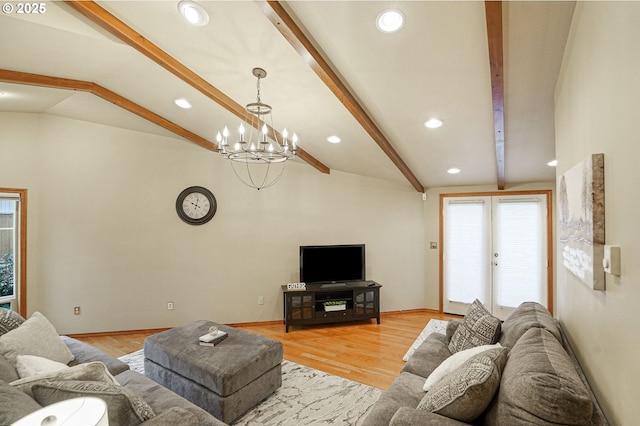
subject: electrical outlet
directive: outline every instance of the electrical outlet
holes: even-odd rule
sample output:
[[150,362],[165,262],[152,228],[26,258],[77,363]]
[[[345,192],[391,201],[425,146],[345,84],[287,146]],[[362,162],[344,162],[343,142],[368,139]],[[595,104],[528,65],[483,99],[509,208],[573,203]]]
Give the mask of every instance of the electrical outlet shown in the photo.
[[264,305],[264,296],[259,296],[258,299],[258,304],[260,305]]
[[174,309],[174,305],[173,302],[168,302],[167,304],[167,308],[168,310],[172,310]]
[[74,315],[80,315],[80,308],[81,307],[78,306],[74,307]]

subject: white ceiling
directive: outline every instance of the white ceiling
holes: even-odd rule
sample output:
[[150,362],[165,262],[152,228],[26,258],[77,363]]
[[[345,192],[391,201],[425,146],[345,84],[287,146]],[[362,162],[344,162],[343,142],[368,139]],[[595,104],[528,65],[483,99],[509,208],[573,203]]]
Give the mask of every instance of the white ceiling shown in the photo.
[[[424,187],[497,183],[491,87],[484,2],[476,1],[295,1],[282,4],[357,99]],[[251,73],[253,67],[264,67],[269,74],[261,83],[262,100],[273,106],[274,127],[297,131],[301,148],[332,169],[411,184],[306,62],[285,39],[254,2],[200,1],[211,17],[207,26],[197,28],[186,23],[177,12],[177,1],[102,1],[98,4],[241,105],[255,101],[256,80]],[[39,15],[0,14],[0,69],[94,82],[213,142],[217,131],[226,125],[236,128],[239,119],[188,84],[60,2],[47,2],[46,13]],[[504,2],[505,178],[507,187],[515,183],[554,180],[556,171],[545,164],[555,157],[553,94],[575,2]],[[0,111],[39,112],[165,135],[168,131],[89,93],[0,82]],[[399,33],[385,34],[376,31],[375,16],[388,7],[401,8],[408,20]],[[433,116],[442,119],[446,125],[433,131],[422,124]],[[177,108],[172,101],[180,96],[188,99],[194,107],[188,111]],[[343,143],[330,145],[325,138],[335,133]],[[463,170],[455,176],[445,172],[451,166]]]

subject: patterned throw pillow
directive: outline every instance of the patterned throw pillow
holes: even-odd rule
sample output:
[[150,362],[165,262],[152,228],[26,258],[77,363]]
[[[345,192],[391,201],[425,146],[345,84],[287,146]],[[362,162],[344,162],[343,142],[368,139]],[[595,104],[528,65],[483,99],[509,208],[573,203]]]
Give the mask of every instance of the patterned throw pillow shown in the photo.
[[122,386],[92,381],[70,381],[46,382],[34,385],[32,389],[35,400],[44,407],[64,400],[81,397],[97,397],[105,401],[107,405],[109,424],[121,426],[135,426],[155,416],[155,414],[149,405],[138,395]]
[[476,355],[468,360],[457,369],[436,383],[424,397],[418,406],[419,409],[439,414],[462,422],[471,423],[483,413],[491,402],[500,384],[502,370],[506,363],[508,349],[503,347],[488,350]]
[[21,324],[25,322],[25,319],[16,312],[12,310],[8,310],[0,307],[0,336],[14,329],[18,328]]
[[501,329],[501,320],[491,315],[477,298],[469,308],[463,320],[454,333],[448,346],[449,350],[452,354],[467,349],[482,345],[488,345],[496,343],[500,337]]

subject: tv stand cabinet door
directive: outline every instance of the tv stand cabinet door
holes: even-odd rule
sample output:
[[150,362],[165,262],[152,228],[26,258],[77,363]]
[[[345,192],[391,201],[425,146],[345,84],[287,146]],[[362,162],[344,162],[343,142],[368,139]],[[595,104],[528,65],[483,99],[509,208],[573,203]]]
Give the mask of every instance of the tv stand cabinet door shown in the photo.
[[372,289],[354,290],[354,318],[377,318],[379,323],[379,288],[370,288]]
[[289,294],[290,302],[290,319],[295,320],[310,320],[314,318],[315,306],[315,298],[313,294]]
[[285,293],[285,320],[286,330],[288,333],[288,328],[290,324],[303,324],[313,322],[315,315],[315,297],[314,293]]

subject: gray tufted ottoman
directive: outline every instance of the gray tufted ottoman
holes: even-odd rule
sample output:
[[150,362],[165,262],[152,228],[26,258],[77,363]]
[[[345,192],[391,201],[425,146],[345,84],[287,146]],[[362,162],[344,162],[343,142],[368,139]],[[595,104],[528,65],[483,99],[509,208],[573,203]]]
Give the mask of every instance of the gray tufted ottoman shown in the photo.
[[[282,385],[281,366],[283,355],[283,348],[281,342],[252,333],[204,320],[200,320],[150,336],[144,341],[145,375],[199,406],[226,423],[230,423],[278,389]],[[229,334],[224,341],[213,347],[199,346],[198,337],[207,333],[212,324]]]

